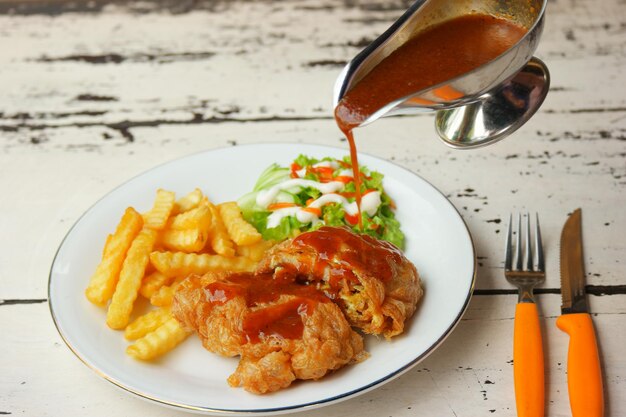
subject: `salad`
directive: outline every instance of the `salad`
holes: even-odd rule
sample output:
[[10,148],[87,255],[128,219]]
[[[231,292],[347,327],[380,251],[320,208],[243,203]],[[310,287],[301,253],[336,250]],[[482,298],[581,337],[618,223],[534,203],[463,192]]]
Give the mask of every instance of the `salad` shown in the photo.
[[383,175],[378,172],[369,170],[364,166],[360,166],[361,184],[361,229],[359,222],[355,184],[349,156],[341,160],[329,157],[317,159],[301,155],[288,167],[282,167],[277,164],[271,164],[260,176],[252,191],[239,199],[238,204],[245,219],[255,227],[266,240],[281,240],[295,236],[299,233],[314,230],[322,226],[348,226],[358,233],[364,233],[380,239],[388,241],[403,249],[404,245],[404,235],[401,231],[399,222],[395,219],[393,201],[385,192],[382,185]]

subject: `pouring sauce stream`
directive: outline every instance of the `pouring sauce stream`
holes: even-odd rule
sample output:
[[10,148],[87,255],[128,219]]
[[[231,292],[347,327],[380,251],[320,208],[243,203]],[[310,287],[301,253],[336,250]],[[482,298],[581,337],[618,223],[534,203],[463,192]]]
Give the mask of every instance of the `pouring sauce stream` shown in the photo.
[[[347,138],[349,145],[356,192],[359,226],[362,231],[361,204],[361,181],[353,130],[386,105],[397,100],[446,81],[468,72],[496,58],[510,48],[525,35],[527,29],[509,20],[489,15],[479,14],[471,14],[458,17],[436,25],[421,32],[401,46],[384,59],[350,89],[337,104],[334,114],[337,125]],[[455,90],[449,86],[443,86],[432,91],[436,97],[447,100],[463,97],[463,93]]]

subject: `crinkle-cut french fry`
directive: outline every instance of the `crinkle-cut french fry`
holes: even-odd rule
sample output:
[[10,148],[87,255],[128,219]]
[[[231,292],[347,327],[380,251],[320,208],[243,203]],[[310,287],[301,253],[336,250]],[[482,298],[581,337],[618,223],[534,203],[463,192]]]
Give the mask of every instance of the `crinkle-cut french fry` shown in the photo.
[[228,202],[217,205],[217,208],[230,238],[238,245],[251,245],[262,240],[262,236],[256,229],[256,228],[243,219],[240,209],[236,202]]
[[161,234],[160,241],[167,249],[189,252],[197,252],[203,249],[208,239],[208,232],[200,229],[177,230],[167,229]]
[[105,244],[102,251],[102,258],[104,258],[110,250],[109,245],[111,245],[111,243],[113,238],[113,234],[109,234],[106,239]]
[[237,255],[244,256],[256,262],[258,262],[262,259],[265,254],[265,252],[275,245],[277,241],[265,241],[263,240],[259,242],[251,245],[243,246],[238,246],[236,249]]
[[213,219],[209,240],[211,248],[218,254],[229,257],[235,256],[235,247],[234,243],[230,238],[223,222],[216,207],[207,200],[204,203],[207,204],[211,211]]
[[170,310],[166,308],[159,308],[150,311],[147,313],[139,317],[128,325],[125,330],[125,334],[124,335],[127,340],[136,340],[155,330],[172,317]]
[[144,214],[144,223],[146,227],[156,230],[162,230],[165,226],[175,203],[175,193],[161,189],[160,188],[157,192],[155,201],[150,211]]
[[141,284],[157,234],[155,230],[143,228],[131,244],[119,275],[119,280],[112,298],[107,314],[107,325],[113,329],[122,329],[128,324],[129,318]]
[[204,196],[200,189],[196,188],[191,192],[179,199],[176,203],[173,210],[173,214],[181,213],[192,209],[197,207],[200,203]]
[[207,231],[210,229],[212,220],[212,214],[210,208],[205,204],[174,216],[170,220],[168,224],[168,229],[181,230],[196,228]]
[[168,307],[172,305],[174,295],[182,280],[175,282],[168,286],[164,286],[154,293],[150,299],[150,303],[154,306],[159,307]]
[[256,266],[256,262],[249,258],[245,257],[227,257],[219,255],[200,254],[177,252],[155,252],[150,253],[150,259],[155,268],[164,275],[184,277],[192,273],[199,274],[203,274],[210,271],[253,271]]
[[154,271],[154,272],[144,277],[139,291],[142,296],[148,299],[160,288],[171,283],[174,277],[169,277],[163,274],[158,271]]
[[190,332],[184,329],[175,318],[172,317],[154,331],[147,334],[138,340],[127,348],[127,354],[139,360],[149,360],[154,359],[170,351],[186,339]]
[[127,252],[133,241],[141,229],[143,224],[143,220],[141,215],[130,206],[126,210],[115,232],[107,241],[102,259],[91,278],[85,293],[89,301],[97,305],[104,306],[114,293],[119,276],[120,271]]

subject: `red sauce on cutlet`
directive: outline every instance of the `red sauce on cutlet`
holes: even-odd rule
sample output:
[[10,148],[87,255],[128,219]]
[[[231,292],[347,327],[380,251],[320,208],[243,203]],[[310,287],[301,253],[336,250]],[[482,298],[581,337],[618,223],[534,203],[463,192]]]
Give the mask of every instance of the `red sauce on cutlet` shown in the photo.
[[[393,278],[394,266],[402,262],[402,252],[390,243],[378,240],[367,235],[358,235],[345,228],[323,227],[316,231],[302,234],[292,240],[294,247],[309,246],[317,252],[317,258],[308,270],[319,280],[326,276],[331,291],[318,289],[318,282],[299,281],[297,269],[288,264],[272,274],[236,273],[230,275],[225,279],[204,286],[205,298],[210,304],[221,305],[236,297],[242,297],[251,309],[243,319],[243,335],[248,343],[259,343],[264,337],[272,335],[288,339],[296,339],[301,337],[304,329],[304,319],[313,312],[318,303],[336,300],[336,296],[345,284],[359,282],[352,269],[364,270],[385,283]],[[282,303],[276,303],[282,295],[291,295],[290,299]]]
[[308,246],[314,249],[318,253],[314,272],[319,278],[323,275],[325,269],[329,275],[328,282],[332,289],[339,290],[343,280],[350,282],[358,282],[358,278],[353,274],[352,269],[363,270],[385,283],[392,278],[394,273],[394,265],[402,263],[402,252],[391,243],[379,240],[367,235],[358,235],[345,228],[323,227],[314,232],[302,234],[293,239],[293,245]]
[[[296,339],[302,336],[304,325],[304,317],[311,314],[319,302],[331,302],[324,294],[313,286],[300,284],[288,279],[274,278],[272,274],[234,273],[225,280],[211,283],[204,287],[206,298],[211,304],[223,304],[236,297],[243,297],[248,307],[259,307],[249,312],[243,319],[243,335],[248,343],[258,343],[266,336],[272,335],[288,339]],[[283,303],[275,303],[283,295],[293,295],[291,299]],[[262,306],[269,303],[274,303],[267,306]]]

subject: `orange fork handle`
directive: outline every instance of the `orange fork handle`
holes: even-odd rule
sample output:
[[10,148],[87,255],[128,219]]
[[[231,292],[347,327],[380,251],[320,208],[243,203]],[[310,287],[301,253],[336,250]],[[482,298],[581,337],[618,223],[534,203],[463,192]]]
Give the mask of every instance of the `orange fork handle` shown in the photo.
[[545,407],[544,362],[542,339],[536,303],[518,303],[516,308],[514,330],[514,347],[513,351],[514,365],[514,378],[517,412],[517,417],[543,417]]
[[586,313],[562,314],[556,321],[556,326],[570,336],[568,352],[568,388],[572,417],[602,417],[604,413],[603,388],[601,371],[598,351],[594,328],[590,315]]

